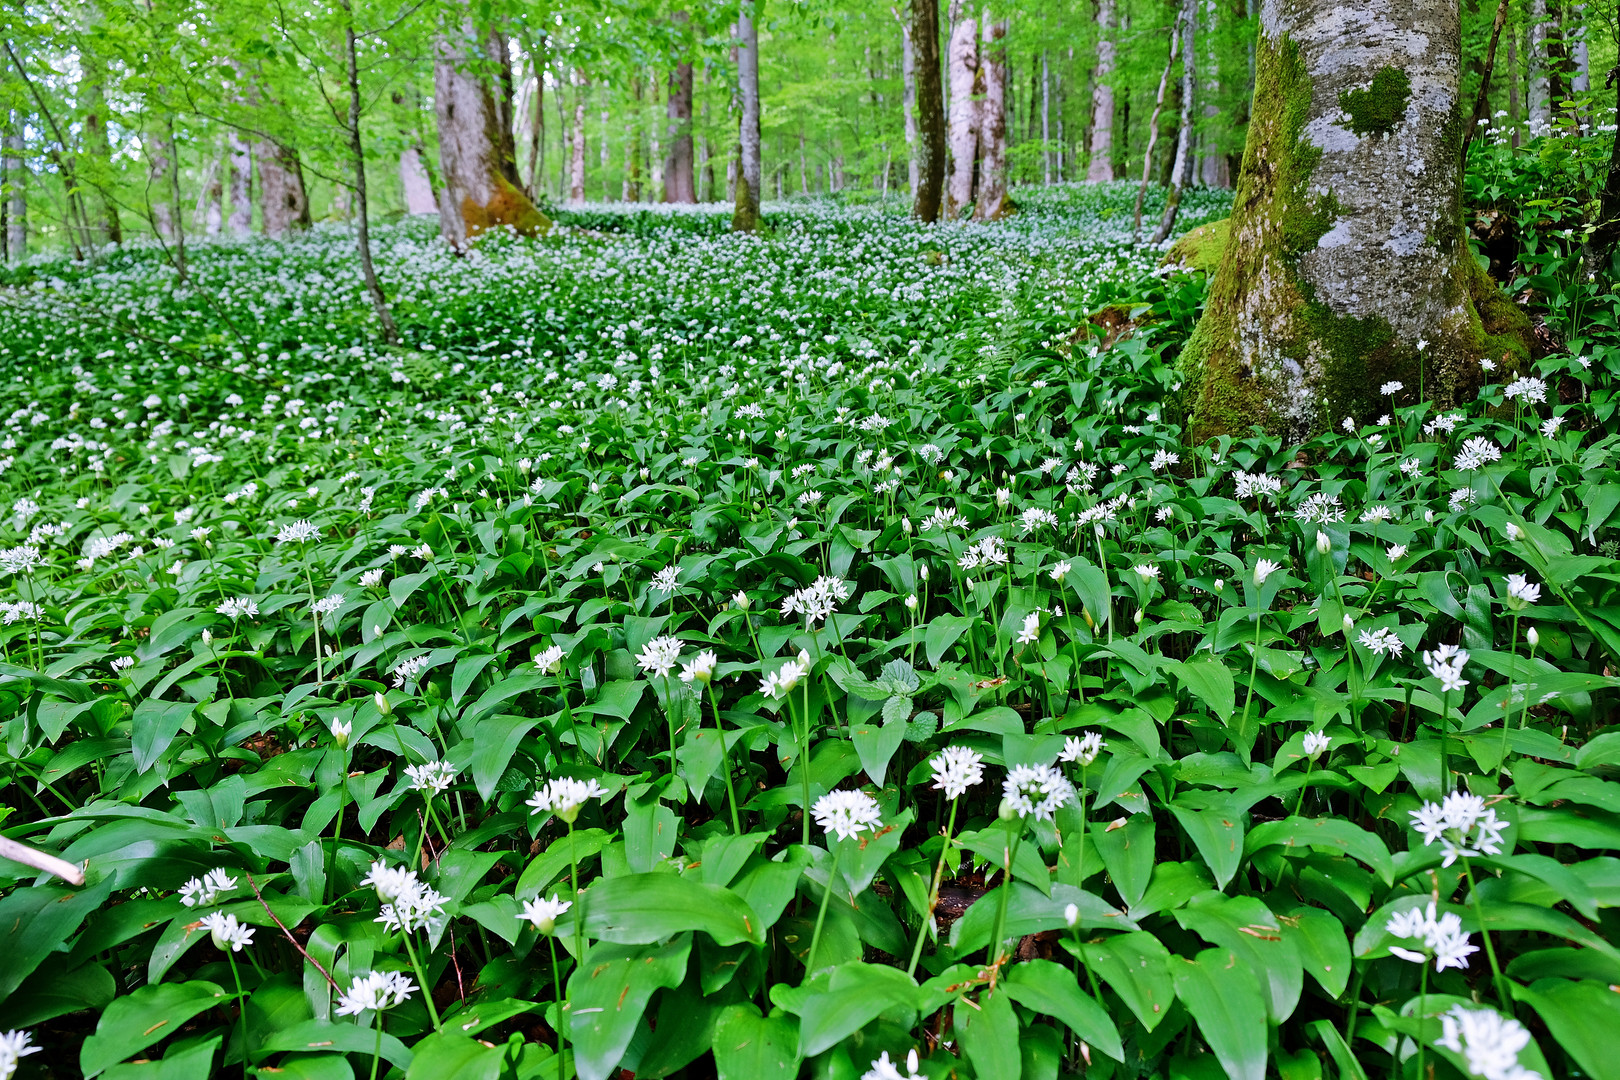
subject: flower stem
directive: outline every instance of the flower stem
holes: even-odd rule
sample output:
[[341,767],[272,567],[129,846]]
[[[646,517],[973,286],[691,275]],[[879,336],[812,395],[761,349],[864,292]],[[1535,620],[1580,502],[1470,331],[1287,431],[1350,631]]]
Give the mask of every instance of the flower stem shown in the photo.
[[234,949],[228,944],[225,950],[230,966],[237,993],[237,1000],[242,1041],[243,1067],[243,1078],[247,1080],[250,1060],[248,1032],[246,1018],[246,1000],[242,989],[238,967],[234,958]]
[[1006,847],[1007,854],[1003,877],[1000,887],[996,918],[988,951],[991,965],[990,986],[994,989],[1001,961],[1002,936],[1005,928],[1005,920],[1012,880],[1011,871],[1022,836],[1022,818],[1015,819],[1018,823],[1018,831],[1014,836],[1011,844]]
[[1476,915],[1480,925],[1480,931],[1498,995],[1501,1000],[1500,1009],[1511,1017],[1514,1013],[1513,997],[1506,983],[1495,952],[1491,936],[1485,924],[1485,919],[1481,899],[1476,888],[1470,860],[1465,857],[1462,861]]
[[[1499,772],[1505,764],[1508,751],[1509,712],[1513,689],[1516,683],[1516,654],[1520,613],[1515,610],[1513,618],[1512,640],[1510,646],[1510,664],[1508,693],[1503,703],[1502,737],[1498,765]],[[1527,704],[1529,687],[1528,681],[1524,691]]]
[[374,1043],[374,1049],[373,1060],[370,1071],[370,1080],[376,1080],[380,1057],[381,1043],[383,1031],[382,1022],[382,1010],[377,1010],[376,1015],[376,1035]]
[[440,1031],[442,1026],[433,997],[431,987],[419,962],[412,944],[412,933],[408,930],[402,930],[402,936],[408,957],[422,989],[423,997],[435,1030]]
[[731,762],[723,728],[719,708],[711,682],[706,682],[705,686],[715,718],[716,730],[722,752],[722,762],[734,835],[741,835],[740,820],[733,783]]
[[806,958],[806,971],[805,976],[807,980],[812,976],[821,935],[831,896],[837,882],[839,861],[842,849],[842,841],[832,848],[832,865],[815,926],[809,951]]
[[935,871],[928,896],[927,907],[910,960],[907,971],[908,976],[914,974],[918,965],[923,944],[933,920],[939,897],[939,892],[946,860],[953,841],[954,825],[959,800],[953,799],[948,823],[944,835],[944,843]]
[[565,1080],[566,1020],[563,1014],[565,1005],[561,987],[560,974],[557,961],[555,938],[554,934],[547,934],[552,966],[552,977],[557,1008],[558,1066],[558,1080]]

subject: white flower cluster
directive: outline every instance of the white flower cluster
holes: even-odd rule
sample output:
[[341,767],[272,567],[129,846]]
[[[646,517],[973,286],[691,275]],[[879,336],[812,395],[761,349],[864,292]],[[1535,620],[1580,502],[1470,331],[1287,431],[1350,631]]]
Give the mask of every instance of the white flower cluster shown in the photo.
[[1058,809],[1067,803],[1074,795],[1073,787],[1060,771],[1050,765],[1015,765],[1008,773],[1004,781],[1003,794],[1007,805],[1021,817],[1033,817],[1039,820],[1050,820]]
[[1386,932],[1399,938],[1421,939],[1424,952],[1399,946],[1390,946],[1389,951],[1394,955],[1415,963],[1424,963],[1432,955],[1438,972],[1451,967],[1462,969],[1467,968],[1467,957],[1478,950],[1462,927],[1460,917],[1450,911],[1437,916],[1437,906],[1432,900],[1425,908],[1414,907],[1391,916],[1386,925]]
[[818,826],[827,832],[835,834],[841,840],[845,840],[880,824],[880,813],[876,801],[869,795],[859,790],[838,790],[827,793],[815,802],[812,812]]
[[341,994],[338,1000],[337,1015],[358,1015],[367,1011],[386,1011],[409,999],[417,987],[409,978],[398,972],[382,972],[374,971],[364,976],[354,976],[349,990]]
[[570,824],[575,820],[581,807],[591,798],[599,798],[609,793],[595,778],[583,781],[567,777],[557,777],[549,781],[527,801],[532,813],[552,812]]
[[971,571],[982,566],[989,567],[998,567],[1008,564],[1009,557],[1003,541],[998,537],[988,537],[969,547],[958,560],[959,567],[965,571]]
[[8,1080],[15,1072],[22,1057],[39,1052],[40,1047],[30,1045],[30,1034],[22,1030],[11,1030],[0,1035],[0,1080]]
[[1459,857],[1492,856],[1501,853],[1502,835],[1508,823],[1499,819],[1494,810],[1486,806],[1483,797],[1459,790],[1447,795],[1441,803],[1426,802],[1418,809],[1410,812],[1413,826],[1424,839],[1425,846],[1440,842],[1444,857],[1442,865],[1449,868]]
[[382,903],[379,914],[373,921],[384,924],[387,929],[409,933],[422,928],[432,932],[444,921],[443,906],[447,899],[421,881],[415,872],[401,867],[391,867],[379,860],[373,863],[367,876],[360,882],[373,887]]
[[1469,652],[1453,645],[1441,644],[1432,651],[1422,652],[1422,658],[1430,674],[1440,681],[1442,694],[1462,690],[1470,683],[1461,677],[1464,667],[1469,659]]
[[1435,1044],[1463,1055],[1470,1074],[1487,1080],[1541,1080],[1540,1075],[1519,1065],[1518,1055],[1530,1042],[1530,1034],[1517,1020],[1503,1016],[1492,1009],[1471,1009],[1455,1004],[1442,1018],[1442,1036]]
[[983,777],[983,756],[967,747],[952,746],[944,749],[931,761],[933,787],[943,792],[946,799],[957,799],[970,788],[980,783]]
[[179,894],[183,904],[188,907],[206,907],[215,904],[221,896],[235,889],[238,879],[227,874],[224,869],[216,868],[199,877],[194,877],[181,886]]
[[782,601],[781,613],[785,618],[798,614],[804,617],[807,629],[814,628],[815,624],[828,618],[838,603],[848,600],[851,594],[849,585],[841,579],[827,576],[820,576],[810,585],[791,594]]

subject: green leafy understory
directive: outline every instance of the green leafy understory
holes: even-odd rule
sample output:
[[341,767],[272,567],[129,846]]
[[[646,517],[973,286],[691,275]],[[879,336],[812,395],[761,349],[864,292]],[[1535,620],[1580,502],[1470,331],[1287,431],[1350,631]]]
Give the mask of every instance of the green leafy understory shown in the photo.
[[[193,251],[193,284],[179,288],[154,251],[123,251],[90,268],[39,259],[14,273],[1,298],[0,757],[4,835],[85,868],[82,886],[2,864],[0,1064],[22,1076],[344,1078],[864,1077],[1620,1077],[1607,1037],[1619,1021],[1620,735],[1608,725],[1620,678],[1619,486],[1609,345],[1597,331],[1519,371],[1496,371],[1476,402],[1443,413],[1391,383],[1384,418],[1291,447],[1259,437],[1188,449],[1174,358],[1204,295],[1200,279],[1164,273],[1128,233],[1129,188],[1055,187],[1001,225],[924,228],[872,209],[777,208],[764,238],[726,235],[706,211],[580,215],[543,241],[490,240],[458,259],[417,222],[382,232],[379,262],[408,346],[379,346],[343,233]],[[1182,207],[1189,228],[1224,211],[1196,191]],[[1130,331],[1085,315],[1129,296]]]

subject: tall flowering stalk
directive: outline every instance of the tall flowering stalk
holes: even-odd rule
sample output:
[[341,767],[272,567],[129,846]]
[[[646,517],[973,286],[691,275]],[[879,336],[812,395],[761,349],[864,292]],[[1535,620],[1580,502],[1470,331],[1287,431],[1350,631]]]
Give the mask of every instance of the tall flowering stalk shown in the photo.
[[928,896],[927,906],[907,970],[908,975],[914,974],[938,904],[944,869],[953,844],[954,826],[960,798],[966,791],[983,781],[983,757],[967,747],[951,746],[942,751],[932,762],[933,787],[941,792],[951,803],[948,822],[943,835],[943,845],[932,879]]
[[839,843],[835,846],[829,841],[832,857],[831,867],[806,958],[806,979],[814,973],[819,943],[831,897],[838,884],[839,864],[844,842],[864,831],[874,828],[880,821],[878,806],[875,800],[864,792],[839,790],[828,793],[816,802],[812,812],[817,823],[826,833],[835,834]]

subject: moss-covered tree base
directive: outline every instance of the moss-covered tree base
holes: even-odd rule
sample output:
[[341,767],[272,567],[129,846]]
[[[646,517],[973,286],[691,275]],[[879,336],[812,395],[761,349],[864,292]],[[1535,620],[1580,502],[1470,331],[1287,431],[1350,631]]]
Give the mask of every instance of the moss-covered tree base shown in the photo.
[[[1179,362],[1191,399],[1190,437],[1196,441],[1261,428],[1299,438],[1350,417],[1363,422],[1389,410],[1385,384],[1400,383],[1396,404],[1427,398],[1443,403],[1471,396],[1482,379],[1481,359],[1512,367],[1529,349],[1529,322],[1478,267],[1468,247],[1461,218],[1456,8],[1445,0],[1413,0],[1352,22],[1335,16],[1334,0],[1263,0],[1256,57],[1256,88],[1241,177],[1206,309]],[[1187,237],[1178,258],[1208,257],[1212,237]],[[1396,46],[1416,35],[1432,44],[1420,57]]]

